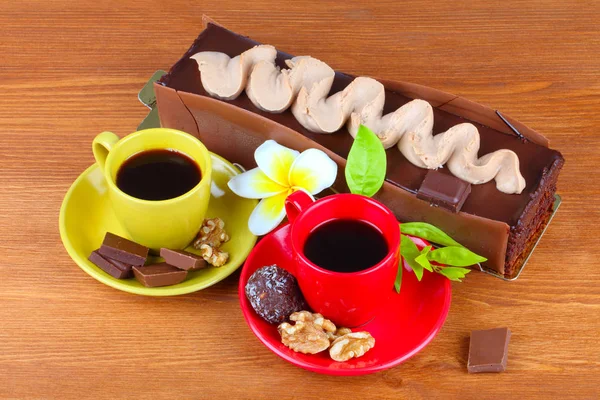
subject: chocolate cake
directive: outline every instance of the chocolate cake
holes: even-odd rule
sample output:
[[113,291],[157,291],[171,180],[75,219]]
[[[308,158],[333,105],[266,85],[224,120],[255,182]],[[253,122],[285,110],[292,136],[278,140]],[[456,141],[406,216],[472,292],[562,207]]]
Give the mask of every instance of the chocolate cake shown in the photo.
[[[481,140],[480,155],[500,149],[509,149],[516,153],[520,161],[520,171],[527,184],[520,194],[506,194],[498,190],[493,182],[471,186],[471,192],[459,212],[431,206],[428,202],[417,198],[416,194],[429,170],[412,165],[397,149],[387,149],[388,167],[385,184],[375,197],[392,209],[400,221],[424,221],[434,224],[474,251],[488,258],[484,266],[510,278],[518,270],[551,216],[557,179],[564,160],[559,152],[548,148],[548,142],[543,136],[518,122],[506,117],[523,137],[518,137],[492,110],[457,96],[419,85],[403,82],[380,81],[385,85],[385,113],[390,112],[416,98],[428,101],[434,108],[434,134],[444,131],[459,123],[470,122],[479,130]],[[209,149],[247,168],[255,167],[253,152],[264,140],[273,139],[284,145],[301,151],[313,147],[324,150],[342,169],[353,141],[352,136],[342,131],[329,134],[314,133],[306,129],[297,121],[289,110],[281,113],[269,113],[257,108],[244,93],[233,100],[219,100],[208,95],[201,82],[198,63],[189,57],[201,51],[218,51],[234,57],[260,43],[208,21],[204,30],[184,55],[155,86],[159,114],[162,126],[183,130],[199,137]],[[330,94],[343,90],[355,77],[337,71]],[[278,51],[276,62],[282,69],[291,55]],[[347,191],[342,172],[333,187],[339,191]],[[450,173],[445,168],[439,171]]]

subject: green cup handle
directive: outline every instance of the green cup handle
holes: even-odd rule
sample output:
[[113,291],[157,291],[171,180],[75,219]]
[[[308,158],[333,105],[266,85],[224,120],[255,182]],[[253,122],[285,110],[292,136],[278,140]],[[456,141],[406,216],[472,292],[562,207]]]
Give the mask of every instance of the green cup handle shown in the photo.
[[102,171],[104,170],[105,164],[106,159],[110,151],[116,143],[120,140],[118,136],[111,132],[106,131],[99,134],[95,137],[93,141],[92,148],[93,154],[96,161],[99,165]]

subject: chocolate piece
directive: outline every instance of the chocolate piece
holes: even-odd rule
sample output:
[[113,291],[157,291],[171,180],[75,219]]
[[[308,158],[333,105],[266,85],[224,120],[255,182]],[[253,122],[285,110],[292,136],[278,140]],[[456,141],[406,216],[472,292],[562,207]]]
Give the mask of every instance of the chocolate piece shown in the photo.
[[96,250],[91,253],[88,259],[97,266],[110,275],[118,279],[126,279],[131,277],[132,273],[132,266],[110,258],[104,257]]
[[144,266],[134,266],[133,271],[136,279],[146,287],[157,287],[177,284],[185,280],[187,276],[187,271],[177,268],[166,263],[161,263]]
[[431,204],[436,205],[454,212],[458,212],[461,208],[471,192],[471,184],[454,176],[439,170],[429,170],[422,183],[417,194],[417,198],[427,201]]
[[[520,170],[528,184],[520,195],[508,195],[497,190],[494,182],[472,186],[472,191],[459,213],[449,213],[417,199],[415,195],[428,170],[414,166],[395,148],[387,150],[387,168],[386,180],[381,190],[375,197],[389,207],[401,221],[422,221],[436,225],[473,251],[488,258],[484,266],[510,277],[522,264],[529,250],[535,243],[552,212],[553,195],[556,190],[556,180],[565,160],[559,152],[548,148],[548,141],[543,136],[511,118],[504,116],[526,139],[516,137],[508,126],[490,109],[455,95],[407,82],[381,80],[386,89],[386,113],[396,109],[414,98],[427,99],[434,107],[434,134],[444,131],[459,123],[472,122],[478,129],[481,135],[480,155],[504,148],[513,150],[521,159]],[[162,126],[183,130],[200,138],[209,149],[249,169],[255,167],[254,150],[267,139],[273,139],[282,145],[302,151],[311,148],[318,148],[326,152],[338,165],[342,172],[353,140],[344,128],[332,134],[317,134],[304,129],[296,120],[289,110],[278,114],[265,112],[256,108],[244,93],[234,100],[224,101],[210,97],[202,87],[197,62],[189,57],[199,51],[219,51],[234,57],[260,43],[208,22],[205,28],[185,54],[154,87]],[[352,76],[337,72],[331,94],[338,92],[350,83]],[[348,192],[341,172],[333,187],[338,191]],[[284,61],[292,56],[278,51],[277,64],[285,69]]]
[[501,372],[506,370],[508,351],[508,344],[510,339],[511,333],[508,328],[495,328],[497,329],[471,331],[468,365],[468,373],[491,372]]
[[146,261],[148,255],[149,249],[146,247],[124,238],[109,232],[107,232],[103,242],[98,252],[103,256],[132,265],[143,265]]
[[164,258],[166,263],[170,265],[178,268],[183,270],[190,271],[202,269],[207,267],[207,263],[201,256],[185,251],[166,249],[168,248],[160,248],[160,256]]
[[250,303],[257,314],[269,323],[276,324],[284,322],[292,313],[307,309],[307,306],[294,276],[285,270],[275,265],[260,268],[253,273],[249,279],[245,287],[245,293]]

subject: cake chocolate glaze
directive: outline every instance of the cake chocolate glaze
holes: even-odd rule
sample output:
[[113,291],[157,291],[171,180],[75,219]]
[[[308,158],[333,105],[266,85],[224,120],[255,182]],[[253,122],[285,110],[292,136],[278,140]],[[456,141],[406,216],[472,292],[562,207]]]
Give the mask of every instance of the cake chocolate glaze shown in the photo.
[[[531,248],[551,215],[558,174],[564,162],[560,153],[547,147],[547,139],[516,121],[510,121],[526,137],[522,139],[514,135],[502,121],[486,107],[446,93],[414,84],[382,81],[386,88],[385,113],[393,111],[414,98],[421,98],[430,102],[434,108],[434,133],[442,132],[459,123],[471,122],[479,129],[481,136],[480,155],[502,148],[513,150],[519,157],[521,171],[528,185],[520,195],[505,194],[497,190],[493,181],[480,185],[473,185],[471,193],[458,214],[431,206],[415,196],[428,170],[414,166],[395,148],[387,149],[388,169],[384,186],[376,197],[390,207],[401,221],[426,221],[440,227],[466,246],[488,258],[487,267],[510,277],[522,263],[527,250]],[[332,134],[317,134],[304,129],[289,111],[277,114],[261,111],[243,94],[235,100],[223,101],[211,97],[203,90],[197,64],[190,56],[201,51],[219,51],[233,57],[260,43],[208,22],[206,27],[187,52],[154,87],[162,126],[180,129],[200,137],[209,149],[249,168],[255,167],[253,152],[264,140],[273,139],[286,146],[301,150],[312,147],[323,149],[343,168],[353,140],[344,128]],[[341,90],[353,80],[353,76],[337,72],[331,94]],[[342,191],[348,191],[341,172],[333,188]],[[285,68],[283,61],[293,56],[279,52],[277,64]]]

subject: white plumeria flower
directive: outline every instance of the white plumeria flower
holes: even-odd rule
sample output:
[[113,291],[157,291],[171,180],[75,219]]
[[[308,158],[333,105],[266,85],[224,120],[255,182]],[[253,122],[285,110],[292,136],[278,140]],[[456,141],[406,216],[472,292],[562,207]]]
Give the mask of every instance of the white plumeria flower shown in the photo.
[[236,194],[245,198],[262,199],[253,211],[248,222],[250,231],[255,235],[263,235],[271,231],[281,223],[285,216],[285,199],[292,193],[298,190],[302,190],[312,195],[316,195],[333,184],[337,175],[337,164],[322,151],[317,149],[309,149],[301,153],[283,146],[272,140],[268,140],[256,149],[254,156],[258,167],[233,177],[228,183],[229,188]]

